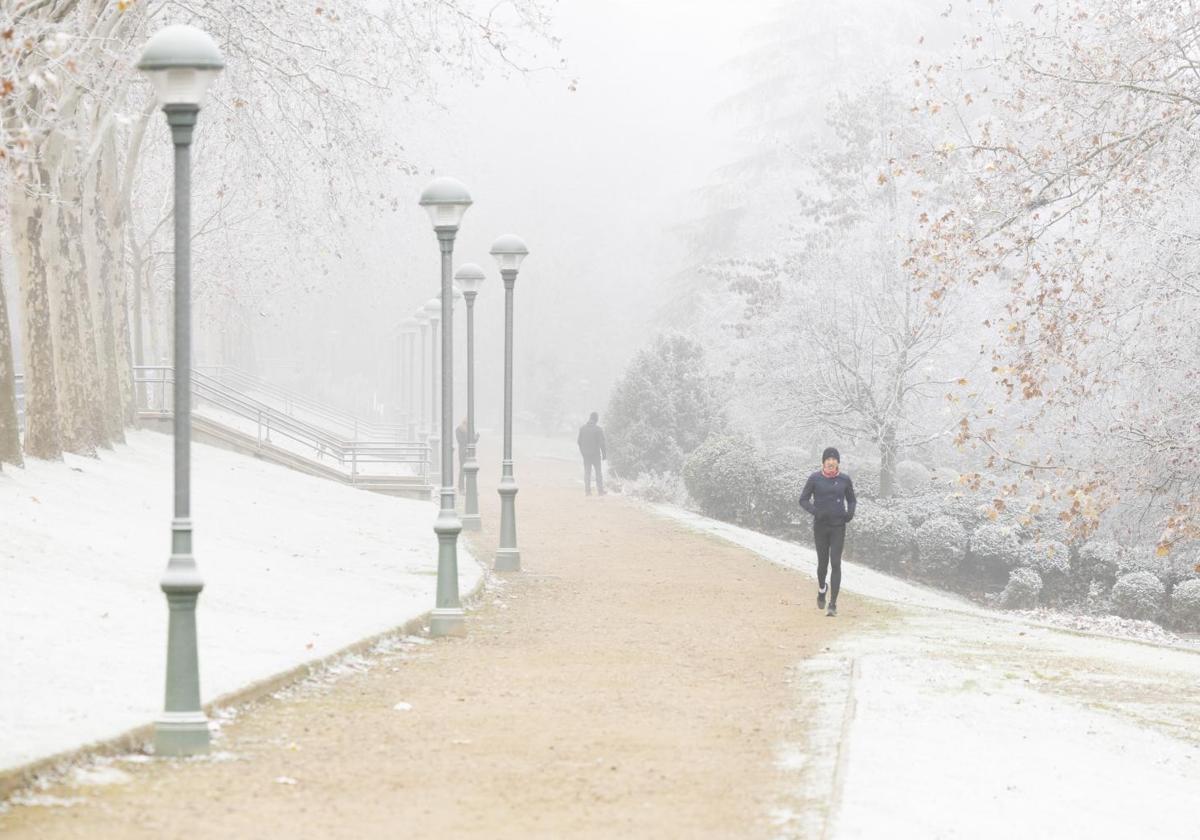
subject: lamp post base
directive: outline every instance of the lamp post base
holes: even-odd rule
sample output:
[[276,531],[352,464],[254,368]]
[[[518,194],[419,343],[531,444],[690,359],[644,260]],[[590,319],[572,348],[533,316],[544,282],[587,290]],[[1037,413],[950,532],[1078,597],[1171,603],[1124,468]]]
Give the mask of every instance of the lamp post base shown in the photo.
[[434,637],[443,637],[448,636],[461,637],[466,635],[465,612],[460,608],[443,608],[433,610],[430,620],[430,635]]
[[210,735],[207,719],[202,711],[195,712],[167,712],[155,722],[154,742],[155,754],[161,756],[182,756],[208,753],[210,745]]
[[461,519],[462,527],[464,531],[480,531],[482,527],[481,522],[481,516],[478,514],[464,514]]
[[521,571],[520,551],[517,549],[506,549],[502,548],[497,550],[494,562],[494,570],[498,572],[514,572]]

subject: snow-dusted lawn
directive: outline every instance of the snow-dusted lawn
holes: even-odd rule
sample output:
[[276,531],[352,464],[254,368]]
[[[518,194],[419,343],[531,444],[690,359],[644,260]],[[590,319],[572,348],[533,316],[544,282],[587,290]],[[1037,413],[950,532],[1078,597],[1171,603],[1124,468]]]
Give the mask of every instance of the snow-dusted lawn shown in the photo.
[[[163,701],[167,608],[157,584],[169,555],[172,494],[171,438],[151,432],[131,433],[128,444],[95,460],[68,456],[66,463],[32,462],[25,470],[5,469],[0,478],[0,766],[1,770],[152,722]],[[202,692],[205,701],[396,626],[433,608],[436,580],[435,508],[429,503],[370,494],[209,446],[193,445],[193,513],[197,562],[206,584],[198,608]],[[482,572],[460,542],[460,590],[473,589]]]
[[[805,752],[780,744],[781,767],[795,773],[795,789],[800,801],[828,803],[830,825],[824,826],[815,810],[789,805],[775,811],[782,836],[819,836],[849,840],[886,837],[997,840],[1020,837],[1090,840],[1133,837],[1195,837],[1195,792],[1200,789],[1200,652],[1190,645],[1167,646],[1057,630],[1026,616],[983,609],[955,596],[916,586],[862,566],[845,564],[843,580],[838,644],[819,656],[796,664],[794,686],[811,723]],[[811,549],[661,504],[653,507],[659,515],[750,549],[766,559],[809,573],[798,585],[799,608],[809,608],[816,554]],[[855,593],[895,604],[900,618],[885,629],[865,629],[855,624]]]

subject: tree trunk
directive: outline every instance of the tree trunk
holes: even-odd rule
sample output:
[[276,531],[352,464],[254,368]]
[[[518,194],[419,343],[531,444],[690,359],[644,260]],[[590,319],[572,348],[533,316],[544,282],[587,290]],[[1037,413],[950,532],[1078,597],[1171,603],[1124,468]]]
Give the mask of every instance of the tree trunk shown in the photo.
[[102,153],[97,160],[94,195],[89,203],[89,215],[92,225],[92,231],[98,254],[96,276],[96,306],[100,352],[103,361],[105,418],[107,427],[114,441],[124,443],[125,407],[121,368],[122,361],[129,357],[119,349],[117,304],[119,275],[110,226],[104,210],[105,191],[113,188],[104,170],[111,165]]
[[894,424],[888,424],[884,429],[879,444],[881,457],[880,478],[880,498],[892,498],[895,493],[895,479],[897,456],[896,430]]
[[54,355],[49,296],[45,266],[40,246],[43,222],[40,204],[32,199],[20,184],[13,184],[11,205],[13,237],[20,277],[23,340],[22,344],[25,362],[25,390],[26,432],[24,447],[26,455],[46,459],[60,459],[62,454],[62,440],[54,366]]
[[[88,277],[88,260],[84,253],[83,241],[82,194],[78,176],[71,173],[59,172],[58,249],[61,267],[60,282],[73,289],[73,296],[79,315],[79,375],[82,379],[86,399],[85,420],[89,436],[99,446],[112,447],[112,433],[104,417],[101,358],[96,352],[96,329]],[[74,161],[69,161],[67,166],[73,166]]]
[[23,466],[16,400],[14,360],[5,289],[2,276],[0,276],[0,469],[5,462],[18,466]]
[[[50,323],[54,332],[54,372],[59,394],[59,415],[61,419],[62,448],[77,455],[96,455],[96,445],[100,442],[88,419],[88,385],[86,385],[83,338],[79,328],[80,308],[86,304],[86,296],[80,293],[78,277],[74,272],[64,204],[60,195],[53,205],[43,198],[37,205],[44,219],[41,242],[30,242],[30,247],[42,249],[50,300]],[[39,167],[42,185],[51,185],[49,170]]]

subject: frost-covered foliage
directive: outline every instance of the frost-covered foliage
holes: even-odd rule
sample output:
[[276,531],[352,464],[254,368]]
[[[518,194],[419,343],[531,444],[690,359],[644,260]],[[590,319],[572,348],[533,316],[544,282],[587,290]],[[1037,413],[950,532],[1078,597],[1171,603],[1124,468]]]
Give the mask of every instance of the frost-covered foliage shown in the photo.
[[1172,626],[1183,632],[1194,633],[1200,633],[1200,579],[1191,579],[1178,584],[1172,591],[1170,601],[1170,618]]
[[1033,514],[1019,518],[1021,535],[1024,539],[1032,541],[1051,541],[1069,544],[1073,541],[1069,526],[1056,516],[1044,513]]
[[1070,580],[1071,567],[1069,549],[1065,544],[1057,541],[1037,541],[1024,545],[1021,552],[1021,564],[1038,572],[1043,584],[1041,597],[1044,602],[1054,605],[1070,598],[1071,591]]
[[[759,525],[769,529],[780,529],[801,516],[808,518],[799,507],[798,500],[809,472],[804,467],[803,458],[799,452],[778,452],[762,458],[758,465],[757,480],[753,501],[753,521]],[[857,491],[857,478],[854,484]]]
[[956,575],[965,552],[968,532],[955,520],[942,514],[925,521],[916,531],[917,555],[917,568],[923,576],[946,585],[947,579]]
[[1096,539],[1088,542],[1080,548],[1077,565],[1077,575],[1085,580],[1102,582],[1111,588],[1121,570],[1126,551],[1121,545],[1112,540]]
[[988,520],[988,513],[989,505],[979,497],[970,494],[958,493],[952,493],[941,498],[940,507],[941,513],[954,519],[968,531],[973,530]]
[[714,435],[706,440],[688,456],[683,466],[683,480],[689,494],[705,515],[729,521],[740,521],[753,511],[757,484],[757,454],[752,441],[739,435]]
[[1111,595],[1113,609],[1120,616],[1132,619],[1157,620],[1161,617],[1166,590],[1165,586],[1153,573],[1146,571],[1139,571],[1121,576],[1113,587]]
[[931,486],[931,474],[925,466],[915,461],[905,460],[896,464],[896,482],[899,492],[904,495],[914,495],[927,492]]
[[1021,562],[1021,546],[1015,529],[1008,524],[988,522],[975,529],[970,537],[968,558],[964,564],[985,581],[992,582],[997,586],[1001,585],[1007,580],[1009,572]]
[[851,474],[856,494],[860,498],[875,499],[879,498],[880,490],[880,462],[872,461],[855,458],[847,460],[847,471]]
[[621,477],[636,478],[643,472],[681,472],[685,458],[713,434],[722,432],[726,426],[723,409],[705,364],[704,348],[697,342],[679,334],[660,335],[653,345],[637,352],[613,390],[606,421],[610,466]]
[[901,499],[896,503],[896,509],[904,514],[914,528],[919,526],[932,517],[938,515],[942,509],[942,498],[934,493]]
[[869,503],[860,505],[853,522],[849,527],[847,537],[855,559],[878,568],[899,570],[906,566],[911,559],[917,532],[901,510]]
[[687,502],[687,492],[681,477],[671,473],[643,473],[636,479],[625,481],[621,486],[622,491],[632,496],[652,503],[669,504],[685,506]]
[[1053,576],[1065,579],[1070,573],[1070,557],[1068,547],[1063,543],[1056,541],[1038,541],[1024,546],[1021,558],[1022,564],[1034,569],[1039,572],[1044,581]]
[[999,601],[1000,606],[1010,609],[1031,609],[1037,606],[1038,599],[1043,585],[1040,575],[1032,569],[1024,567],[1012,570],[1007,584],[1001,594]]

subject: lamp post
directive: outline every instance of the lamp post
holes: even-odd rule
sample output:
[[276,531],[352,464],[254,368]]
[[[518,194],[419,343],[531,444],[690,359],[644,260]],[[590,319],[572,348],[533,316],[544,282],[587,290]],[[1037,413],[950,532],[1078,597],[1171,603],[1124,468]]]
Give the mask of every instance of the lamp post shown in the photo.
[[436,296],[425,303],[424,310],[429,320],[431,333],[430,352],[430,380],[429,391],[430,395],[429,428],[430,432],[429,443],[431,474],[436,478],[440,476],[439,396],[439,323],[441,319],[441,302]]
[[474,302],[486,274],[477,264],[469,263],[460,267],[455,274],[455,281],[466,302],[467,332],[467,434],[465,451],[461,454],[464,477],[464,514],[462,518],[463,529],[476,531],[481,529],[481,519],[478,506],[477,475],[479,468],[476,459],[476,441],[474,393]]
[[426,359],[427,337],[429,320],[422,307],[418,307],[413,318],[418,322],[419,334],[416,342],[420,351],[417,366],[416,388],[418,397],[419,409],[417,413],[419,435],[422,443],[426,443],[428,436],[426,402],[426,394],[427,390],[426,377],[428,366]]
[[457,556],[457,542],[462,526],[455,509],[455,486],[451,447],[453,407],[453,283],[452,274],[453,244],[462,218],[472,202],[466,187],[456,179],[442,177],[431,182],[421,195],[420,204],[428,210],[439,245],[441,257],[440,298],[442,329],[441,382],[441,474],[442,482],[439,514],[434,528],[439,544],[436,606],[431,615],[430,630],[432,636],[459,635],[465,634],[465,617],[459,600]]
[[403,363],[401,367],[402,395],[402,402],[405,416],[406,438],[410,443],[416,441],[416,390],[414,386],[415,364],[415,341],[420,322],[415,318],[411,317],[402,322]]
[[169,624],[164,711],[155,724],[154,748],[159,755],[189,755],[208,751],[210,741],[207,719],[201,707],[195,610],[203,584],[192,551],[192,523],[190,517],[190,375],[191,371],[190,184],[190,147],[200,105],[207,89],[225,64],[216,43],[203,31],[187,25],[171,25],[157,32],[146,44],[137,67],[151,80],[170,127],[174,146],[174,401],[173,424],[174,448],[174,508],[171,556],[160,584],[169,604]]
[[524,242],[517,236],[509,234],[500,237],[494,242],[490,251],[498,262],[505,289],[504,415],[502,474],[498,491],[501,498],[501,521],[499,543],[494,564],[495,571],[519,571],[521,567],[516,538],[515,499],[518,489],[513,474],[512,451],[512,391],[513,369],[513,294],[519,267],[529,252]]

